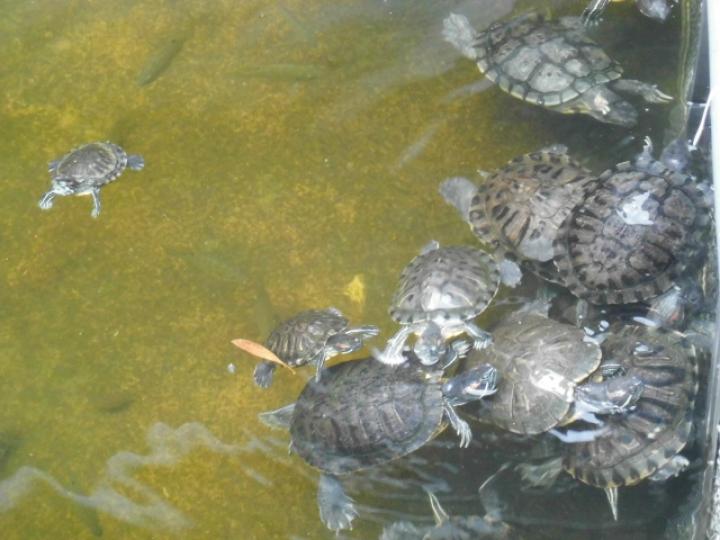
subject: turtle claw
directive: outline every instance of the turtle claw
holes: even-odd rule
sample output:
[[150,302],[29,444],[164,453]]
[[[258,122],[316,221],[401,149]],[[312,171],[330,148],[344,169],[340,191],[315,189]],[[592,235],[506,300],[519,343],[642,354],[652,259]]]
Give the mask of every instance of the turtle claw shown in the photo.
[[320,518],[327,528],[336,532],[352,529],[352,522],[359,515],[352,499],[345,494],[339,481],[332,477],[324,475],[320,479],[317,496],[320,515]]

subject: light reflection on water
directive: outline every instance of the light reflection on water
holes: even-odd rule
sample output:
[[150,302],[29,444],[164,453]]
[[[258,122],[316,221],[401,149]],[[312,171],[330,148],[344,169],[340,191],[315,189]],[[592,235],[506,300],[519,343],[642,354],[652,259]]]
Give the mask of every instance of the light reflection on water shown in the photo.
[[[440,2],[374,1],[323,2],[193,1],[87,3],[5,1],[0,32],[3,137],[0,146],[2,225],[0,344],[2,356],[0,431],[14,436],[0,460],[0,503],[3,538],[313,538],[332,537],[317,520],[314,472],[286,452],[287,437],[258,424],[256,413],[291,402],[305,381],[282,372],[271,389],[263,392],[251,385],[252,363],[229,346],[233,337],[263,338],[277,321],[307,307],[337,306],[354,322],[379,324],[388,336],[394,329],[385,312],[400,269],[430,238],[444,243],[475,243],[472,234],[435,192],[441,179],[499,166],[514,156],[560,141],[598,169],[637,150],[626,136],[661,135],[666,111],[653,107],[632,132],[525,106],[491,87],[439,37],[443,19],[450,10],[465,12],[478,27],[536,3],[497,0]],[[422,485],[434,485],[452,511],[477,512],[477,488],[492,470],[477,455],[472,459],[453,448],[453,437],[444,437],[423,451],[379,473],[367,473],[349,482],[349,492],[359,501],[361,516],[351,538],[376,537],[382,523],[411,514],[431,522]],[[35,204],[48,185],[46,163],[81,143],[109,139],[146,158],[146,168],[103,189],[103,214],[94,221],[86,198],[61,198],[50,212],[40,212]],[[628,6],[618,6],[596,35],[635,77],[673,89],[678,25],[675,17],[662,33]],[[583,2],[547,2],[552,14],[578,13]],[[468,486],[462,467],[479,472]],[[238,367],[235,376],[226,371],[230,361]]]

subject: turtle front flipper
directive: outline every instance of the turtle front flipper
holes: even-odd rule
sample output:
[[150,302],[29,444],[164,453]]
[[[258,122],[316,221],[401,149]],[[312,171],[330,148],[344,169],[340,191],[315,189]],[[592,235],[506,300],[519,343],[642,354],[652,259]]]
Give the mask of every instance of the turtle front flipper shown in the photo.
[[491,334],[481,329],[475,324],[469,321],[465,323],[464,329],[467,334],[473,338],[473,346],[475,350],[481,350],[487,348],[492,342],[492,338]]
[[581,16],[582,23],[587,26],[591,26],[597,24],[597,23],[607,7],[610,0],[592,0],[584,10]]
[[472,431],[468,423],[459,417],[452,404],[446,401],[443,405],[443,409],[448,420],[460,439],[459,445],[461,449],[469,447],[472,437]]
[[384,364],[391,365],[397,365],[402,364],[405,360],[402,350],[407,339],[414,330],[412,326],[403,326],[398,331],[387,343],[383,351],[373,349],[373,354],[374,358]]
[[617,79],[611,83],[614,90],[641,96],[647,103],[667,103],[673,100],[673,97],[659,90],[657,85],[652,84],[641,81],[629,79]]
[[617,521],[618,519],[618,487],[605,487],[604,490],[607,497],[614,520]]
[[42,210],[48,210],[53,207],[55,196],[56,198],[56,193],[51,189],[42,196],[38,204]]
[[91,215],[93,218],[97,218],[101,211],[100,191],[99,188],[96,188],[91,191],[91,195],[93,200],[93,210],[91,211]]
[[352,528],[352,521],[358,516],[353,500],[345,493],[339,480],[331,475],[323,474],[319,479],[317,496],[320,518],[327,528],[336,532]]

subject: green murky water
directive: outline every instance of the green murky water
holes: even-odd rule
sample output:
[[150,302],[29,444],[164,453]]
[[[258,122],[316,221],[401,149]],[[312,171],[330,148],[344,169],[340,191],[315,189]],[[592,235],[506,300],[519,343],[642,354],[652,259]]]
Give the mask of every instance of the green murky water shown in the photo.
[[[259,391],[251,382],[253,362],[229,345],[232,337],[264,338],[276,321],[308,307],[338,306],[355,322],[380,324],[387,337],[395,328],[385,313],[400,269],[430,238],[445,243],[475,242],[470,232],[435,192],[441,178],[497,167],[516,155],[560,141],[590,165],[599,167],[636,152],[640,143],[617,147],[626,135],[661,137],[667,110],[653,107],[630,132],[580,117],[566,117],[523,105],[493,88],[472,96],[462,88],[481,79],[476,69],[440,39],[442,20],[453,8],[471,14],[478,25],[523,10],[536,2],[305,1],[4,1],[0,23],[1,221],[0,290],[0,430],[3,434],[0,476],[13,483],[0,500],[0,529],[4,540],[39,538],[331,538],[316,516],[315,473],[286,451],[287,437],[259,425],[256,413],[294,400],[305,379],[282,372],[271,390]],[[36,201],[49,185],[46,163],[81,143],[108,139],[146,157],[146,167],[103,189],[103,214],[91,220],[89,198],[61,198],[50,212],[39,211]],[[609,21],[594,34],[633,76],[674,90],[679,27],[677,14],[662,30],[627,6],[613,6]],[[378,512],[360,520],[352,538],[377,537]],[[553,15],[578,13],[583,2],[551,2],[546,7]],[[373,495],[358,493],[358,501],[372,508]]]

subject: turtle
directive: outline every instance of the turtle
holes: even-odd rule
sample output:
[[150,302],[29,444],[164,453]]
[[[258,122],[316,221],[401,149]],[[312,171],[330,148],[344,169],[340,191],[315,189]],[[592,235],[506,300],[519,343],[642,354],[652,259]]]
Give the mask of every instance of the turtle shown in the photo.
[[510,258],[524,262],[531,270],[544,276],[552,273],[553,269],[544,268],[553,257],[553,245],[560,226],[575,206],[583,200],[585,194],[595,179],[591,172],[581,166],[567,154],[567,147],[558,144],[514,158],[503,167],[484,175],[482,183],[477,187],[467,179],[460,177],[450,178],[441,183],[439,191],[447,203],[455,207],[481,242],[488,244],[496,251]]
[[511,536],[511,528],[499,519],[499,509],[490,509],[484,517],[475,515],[463,516],[451,516],[444,510],[435,494],[426,490],[428,495],[436,526],[430,527],[419,527],[407,521],[396,522],[383,529],[379,540],[508,540]]
[[[661,22],[665,21],[670,13],[672,6],[667,0],[634,0],[638,9],[643,15]],[[581,17],[583,24],[588,25],[595,24],[602,16],[611,1],[623,1],[621,0],[591,0],[583,12]],[[673,0],[673,4],[677,1]]]
[[703,190],[695,179],[671,170],[652,158],[652,142],[646,138],[645,147],[633,162],[623,162],[602,173],[594,186],[563,222],[554,244],[554,263],[562,281],[572,294],[594,304],[623,304],[647,301],[670,289],[677,278],[698,262],[705,252],[704,239],[710,219],[708,205]]
[[[355,352],[363,346],[365,340],[378,335],[379,331],[377,326],[368,325],[350,328],[348,319],[335,306],[320,310],[313,309],[302,311],[279,324],[270,334],[265,343],[266,347],[292,368],[310,363],[316,365],[316,378],[320,377],[325,361],[337,355]],[[262,388],[268,388],[271,384],[277,364],[269,361],[263,361],[256,366],[253,375],[256,385]]]
[[51,176],[51,189],[42,196],[39,202],[39,207],[45,211],[52,207],[56,196],[83,195],[91,195],[93,199],[92,217],[97,218],[101,212],[100,190],[103,186],[117,179],[123,172],[127,168],[138,171],[144,168],[144,158],[139,155],[129,155],[119,146],[108,141],[89,143],[76,148],[62,157],[49,163],[48,170]]
[[389,311],[392,318],[403,326],[388,342],[383,352],[375,351],[376,358],[385,364],[397,364],[406,360],[402,350],[408,337],[413,333],[418,337],[412,350],[422,363],[429,365],[435,364],[447,349],[446,340],[459,334],[466,333],[473,337],[475,348],[481,349],[490,342],[491,336],[471,321],[486,309],[497,292],[501,282],[513,286],[518,282],[519,268],[508,261],[498,264],[492,256],[481,250],[470,246],[441,246],[434,240],[422,248],[421,252],[402,270],[399,286],[394,295]]
[[564,17],[556,21],[547,20],[535,11],[501,22],[495,23],[480,34],[474,30],[465,16],[452,13],[444,20],[443,37],[466,57],[476,61],[481,72],[504,91],[521,100],[565,114],[579,113],[589,115],[602,122],[632,128],[637,122],[638,112],[633,106],[614,91],[637,94],[650,103],[664,103],[672,100],[671,96],[662,92],[654,85],[636,80],[622,79],[623,67],[606,54],[598,44],[588,37],[579,17]]
[[369,357],[330,366],[326,369],[320,381],[310,380],[295,403],[274,411],[261,414],[261,420],[274,427],[285,426],[290,429],[291,449],[310,465],[321,471],[317,497],[321,520],[330,530],[348,529],[357,514],[353,501],[344,493],[339,477],[395,460],[420,448],[438,435],[449,423],[460,437],[460,447],[468,447],[473,437],[469,425],[457,415],[455,407],[484,397],[495,391],[497,371],[489,365],[482,365],[449,379],[444,377],[443,370],[423,365],[414,358],[399,365],[385,365]]
[[[643,390],[642,383],[635,377],[619,377],[607,382],[596,382],[589,379],[601,363],[601,350],[595,342],[588,340],[581,329],[551,319],[535,307],[526,306],[507,317],[493,329],[493,343],[488,349],[472,353],[465,361],[466,366],[471,367],[479,363],[487,363],[495,367],[502,376],[497,391],[493,397],[480,403],[477,409],[478,419],[517,434],[532,435],[549,432],[564,441],[577,436],[576,432],[564,433],[553,428],[580,420],[602,425],[596,415],[619,414],[631,408]],[[581,433],[584,438],[592,437],[594,432],[587,430]]]
[[694,405],[698,390],[698,368],[694,349],[686,340],[672,333],[653,329],[643,325],[624,325],[618,328],[614,325],[602,345],[603,359],[599,372],[605,381],[618,376],[639,378],[644,389],[632,409],[606,418],[603,432],[590,440],[563,446],[562,457],[551,460],[536,468],[525,468],[525,478],[531,483],[540,478],[545,482],[564,470],[583,483],[604,489],[608,499],[614,519],[618,519],[618,487],[633,486],[646,479],[662,481],[681,472],[689,461],[679,454],[689,442],[693,421]]

